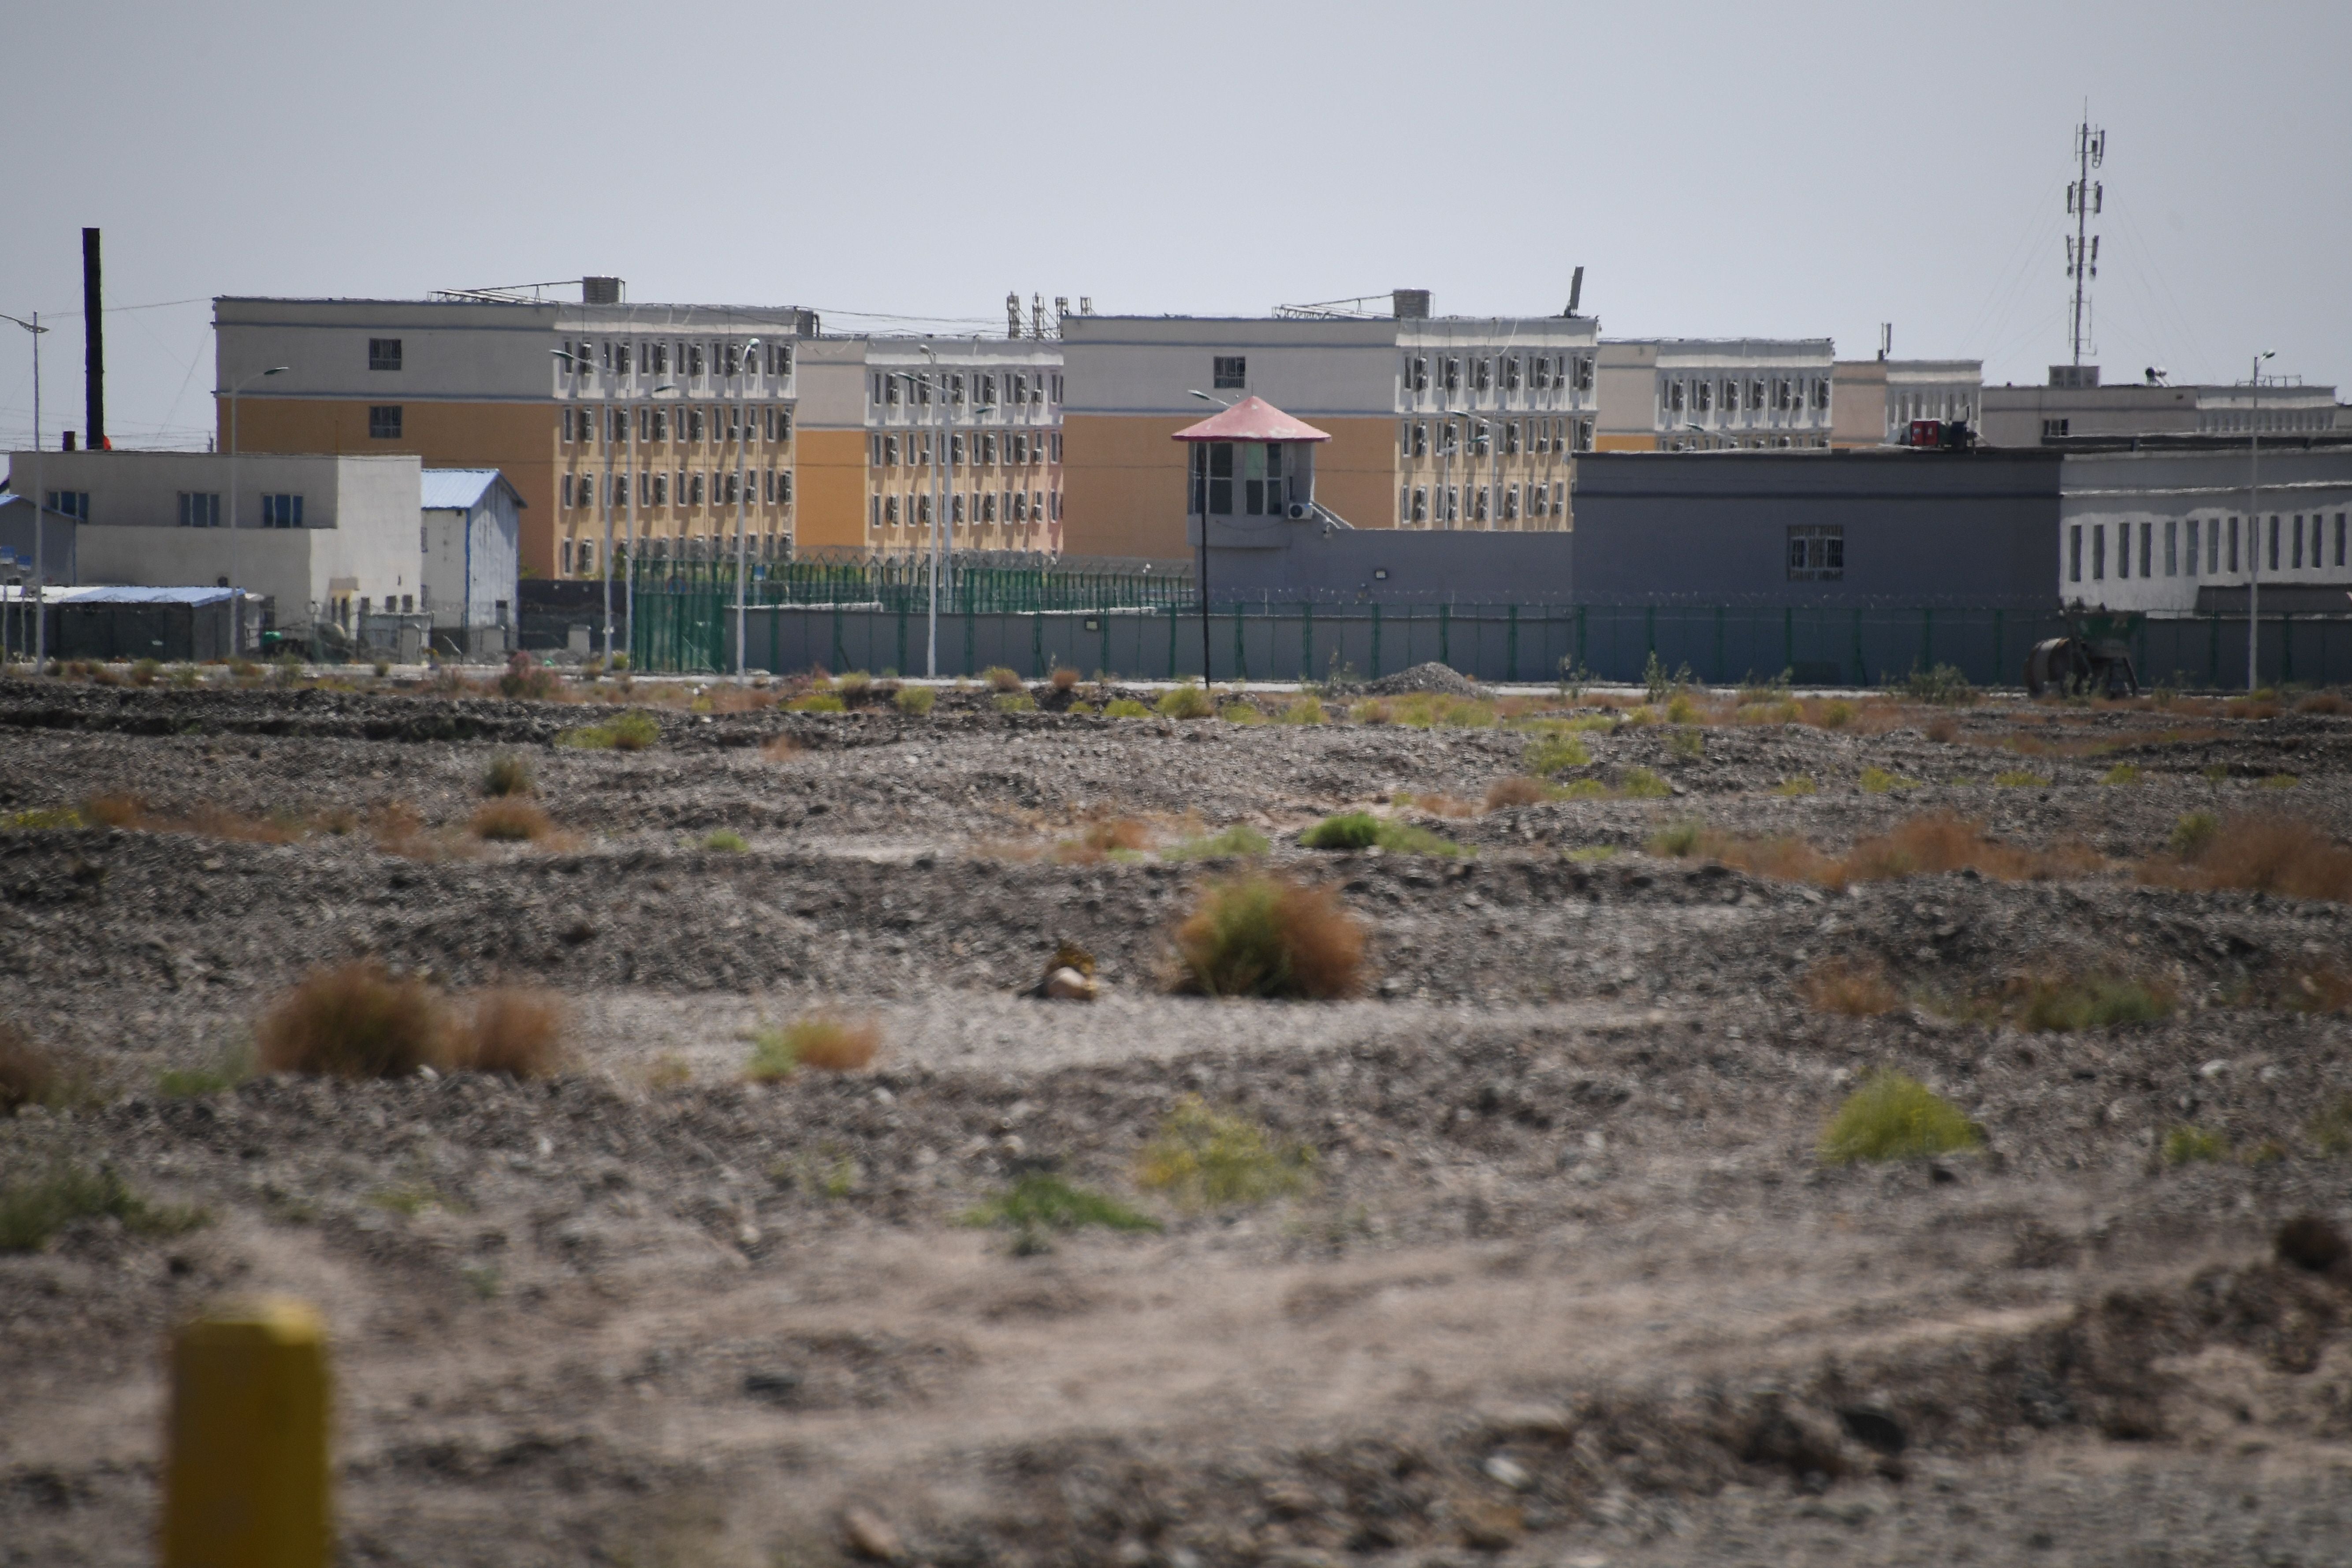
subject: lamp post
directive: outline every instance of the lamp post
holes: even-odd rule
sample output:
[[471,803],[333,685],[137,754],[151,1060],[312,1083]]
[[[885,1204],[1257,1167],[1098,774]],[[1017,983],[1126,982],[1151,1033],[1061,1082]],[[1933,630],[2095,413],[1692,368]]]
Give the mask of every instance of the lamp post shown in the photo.
[[288,371],[291,367],[280,365],[264,369],[232,385],[229,391],[231,419],[229,460],[230,492],[229,500],[229,572],[233,616],[232,655],[243,652],[244,610],[238,582],[236,535],[239,525],[237,400],[243,389],[253,382]]
[[[1203,454],[1204,465],[1199,482],[1201,532],[1199,580],[1202,637],[1203,658],[1202,685],[1205,689],[1212,681],[1211,638],[1208,572],[1209,552],[1209,488],[1205,468],[1205,448]],[[1219,399],[1197,389],[1188,389],[1190,395],[1225,409],[1232,406],[1231,401]],[[1188,488],[1192,484],[1192,476],[1188,472]]]
[[2259,551],[2263,542],[2259,509],[2259,398],[2262,363],[2274,356],[2274,351],[2263,351],[2253,357],[2250,375],[2252,400],[2250,414],[2250,500],[2249,604],[2248,634],[2249,659],[2248,689],[2250,694],[2259,688],[2257,669],[2258,640]]
[[748,563],[748,477],[746,468],[747,447],[751,431],[748,405],[748,389],[761,340],[755,335],[744,344],[737,387],[740,426],[737,438],[739,509],[737,521],[738,572],[736,612],[736,673],[740,679],[746,674],[746,636]]
[[26,330],[31,336],[33,366],[33,523],[35,548],[34,668],[37,675],[45,660],[46,606],[44,496],[40,482],[41,423],[40,415],[39,339],[50,330],[39,326],[37,310],[29,321],[7,315],[0,317]]

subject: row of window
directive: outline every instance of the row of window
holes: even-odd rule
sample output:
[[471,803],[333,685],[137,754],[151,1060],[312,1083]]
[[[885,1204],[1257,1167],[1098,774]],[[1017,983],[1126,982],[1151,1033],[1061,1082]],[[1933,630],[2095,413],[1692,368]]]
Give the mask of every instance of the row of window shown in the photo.
[[[971,462],[983,467],[1003,462],[1013,467],[1043,461],[1057,463],[1062,460],[1062,435],[1058,432],[1014,432],[1003,433],[947,434],[945,440],[949,462],[958,467]],[[914,430],[904,435],[869,434],[869,465],[877,468],[913,467],[929,465],[935,448],[932,432]]]
[[[669,560],[674,553],[680,560],[737,559],[739,550],[732,537],[685,535],[673,540],[666,535],[646,534],[638,547],[642,557],[653,560]],[[590,540],[565,540],[561,548],[565,575],[593,575],[596,570],[595,544]],[[751,534],[742,552],[758,562],[772,562],[787,553],[791,537],[787,534]],[[615,545],[615,555],[625,554],[624,547]]]
[[[793,434],[793,409],[791,405],[764,405],[750,407],[738,404],[700,405],[635,405],[635,438],[640,442],[667,442],[673,435],[681,442],[741,442],[747,428],[751,441],[789,442]],[[630,439],[630,408],[609,405],[601,406],[565,406],[561,413],[562,440],[566,443],[591,443],[602,434],[612,445],[624,445]]]
[[733,341],[662,340],[582,340],[565,342],[558,351],[559,361],[574,375],[584,375],[597,370],[617,376],[643,374],[656,376],[676,374],[692,378],[709,374],[731,377],[749,372],[776,378],[792,374],[793,348],[790,342],[761,342],[747,362],[744,343]]
[[1215,442],[1193,444],[1191,448],[1191,513],[1222,516],[1235,516],[1238,499],[1243,516],[1282,516],[1287,500],[1297,499],[1286,494],[1287,479],[1297,477],[1295,465],[1286,476],[1286,447],[1278,444]]
[[[222,526],[221,497],[217,492],[177,492],[177,526],[194,528],[210,528]],[[265,494],[260,497],[261,528],[293,529],[304,527],[304,498],[299,493]],[[82,521],[87,521],[87,494],[82,495]]]
[[1590,391],[1593,385],[1594,360],[1590,354],[1434,356],[1416,353],[1403,357],[1401,387],[1408,395],[1431,392],[1433,385],[1445,395],[1467,391],[1474,395],[1498,390],[1507,395],[1526,388],[1538,393],[1555,390]]
[[83,522],[89,522],[90,515],[89,492],[63,490],[45,491],[45,506],[50,511],[70,517]]
[[1975,417],[1974,405],[1967,393],[1943,392],[1909,392],[1891,399],[1889,406],[1889,429],[1895,431],[1906,431],[1913,420],[1972,421]]
[[[878,409],[902,405],[928,406],[932,403],[935,379],[941,384],[944,403],[952,407],[965,405],[968,384],[964,373],[930,371],[923,372],[876,372],[872,377],[871,405]],[[979,409],[998,406],[998,392],[1002,389],[1006,405],[1043,406],[1049,400],[1058,406],[1063,401],[1064,378],[1061,374],[1042,372],[974,373],[971,378],[971,403]]]
[[1551,456],[1591,449],[1593,420],[1564,418],[1490,421],[1464,416],[1458,428],[1454,419],[1409,421],[1400,426],[1399,452],[1407,460],[1457,456],[1465,440],[1472,457],[1489,456],[1499,439],[1502,456],[1527,454]]
[[2326,431],[2335,428],[2336,415],[2333,409],[2242,411],[2207,411],[2201,416],[2200,427],[2206,432],[2252,433],[2258,427],[2263,431]]
[[[2266,571],[2321,570],[2331,564],[2341,569],[2347,564],[2347,513],[2338,511],[2331,521],[2324,513],[2269,515],[2264,551],[2255,549],[2253,519],[2246,529],[2249,560],[2255,553],[2266,553]],[[2188,576],[2237,574],[2241,570],[2241,518],[2230,516],[2165,521],[2161,526],[2162,576],[2180,575],[2184,531]],[[2157,575],[2157,523],[2116,523],[2115,566],[2117,579],[2134,576],[2136,537],[2137,575],[2144,579]],[[2088,570],[2093,582],[2105,579],[2108,562],[2108,524],[2070,524],[2068,545],[2068,579],[2077,584],[2084,580],[2086,531],[2089,549]]]
[[[793,477],[791,469],[769,468],[740,473],[718,470],[706,477],[701,471],[639,472],[635,477],[635,500],[639,506],[666,507],[675,494],[680,506],[721,505],[734,505],[743,499],[742,484],[749,482],[751,500],[764,505],[790,505],[793,498]],[[597,475],[566,473],[562,479],[562,504],[565,509],[596,507],[600,497],[614,509],[626,506],[631,495],[631,477],[625,472],[606,476],[600,491]]]
[[[950,527],[961,526],[973,520],[982,527],[1003,522],[1016,524],[1061,520],[1062,498],[1060,491],[1017,491],[956,493],[943,498]],[[921,493],[908,496],[877,495],[869,497],[869,529],[929,526],[933,517],[932,497]]]
[[[1415,486],[1400,488],[1399,526],[1435,523],[1451,525],[1465,519],[1476,524],[1492,521],[1515,521],[1522,516],[1522,486],[1516,483],[1499,486]],[[1531,520],[1567,517],[1567,487],[1565,481],[1528,483],[1524,491],[1525,515]]]
[[1831,382],[1827,376],[1674,377],[1660,380],[1660,406],[1666,415],[1715,412],[1800,412],[1809,409],[1821,414],[1830,409]]

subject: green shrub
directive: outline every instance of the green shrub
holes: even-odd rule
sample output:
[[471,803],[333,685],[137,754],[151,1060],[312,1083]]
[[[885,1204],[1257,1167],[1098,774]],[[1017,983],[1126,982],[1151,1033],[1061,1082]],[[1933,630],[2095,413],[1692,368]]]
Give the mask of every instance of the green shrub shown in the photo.
[[1916,1158],[1976,1148],[1982,1135],[1959,1109],[1909,1076],[1888,1069],[1875,1070],[1842,1103],[1823,1134],[1821,1149],[1823,1159],[1835,1163]]
[[2193,859],[2214,842],[2221,831],[2221,821],[2214,813],[2197,811],[2180,815],[2168,838],[2168,848],[2182,859]]
[[1795,775],[1782,781],[1774,793],[1786,797],[1793,798],[1811,795],[1816,793],[1815,781],[1809,775]]
[[530,794],[533,787],[533,773],[529,759],[509,753],[492,757],[485,772],[483,793],[492,796],[511,796]]
[[1214,714],[1213,699],[1195,682],[1188,680],[1163,693],[1157,705],[1159,713],[1171,720],[1185,721],[1206,719]]
[[1652,771],[1644,768],[1634,767],[1627,769],[1620,787],[1620,793],[1628,798],[1667,798],[1673,795],[1672,786]]
[[903,686],[893,696],[893,704],[900,713],[912,717],[927,717],[933,710],[937,696],[936,689],[930,687]]
[[1311,1184],[1315,1153],[1311,1146],[1274,1138],[1259,1124],[1240,1116],[1211,1110],[1197,1096],[1185,1096],[1170,1113],[1139,1156],[1136,1176],[1139,1186],[1166,1194],[1190,1210],[1254,1205],[1304,1190]]
[[1207,886],[1196,909],[1178,929],[1175,940],[1181,966],[1174,988],[1209,995],[1321,1000],[1349,994],[1356,987],[1362,958],[1363,931],[1328,889],[1309,889],[1278,878],[1251,874]]
[[786,706],[788,711],[808,713],[841,713],[846,711],[846,703],[842,696],[831,690],[812,690],[789,701]]
[[1857,710],[1853,704],[1842,699],[1831,700],[1823,705],[1819,721],[1822,727],[1832,729],[1841,728],[1852,722],[1856,716]]
[[2104,784],[2119,786],[2135,785],[2143,781],[2143,772],[2137,764],[2120,763],[2110,768],[2101,780]]
[[749,848],[748,843],[740,834],[730,829],[721,828],[709,833],[702,841],[702,847],[707,851],[725,853],[741,853]]
[[1566,852],[1565,858],[1572,862],[1582,864],[1593,864],[1612,858],[1618,853],[1617,847],[1611,845],[1595,845],[1583,847]]
[[1017,673],[1004,666],[991,666],[982,671],[981,679],[992,689],[1000,692],[1012,692],[1023,689],[1023,682]]
[[1895,773],[1874,765],[1864,768],[1859,778],[1859,786],[1864,793],[1881,794],[1920,787],[1921,781]]
[[839,691],[847,697],[853,698],[863,695],[873,684],[873,677],[865,669],[854,669],[838,678],[835,683]]
[[1270,852],[1271,844],[1265,835],[1247,824],[1235,824],[1216,834],[1182,842],[1161,852],[1161,859],[1172,861],[1233,858],[1260,858]]
[[1961,670],[1950,664],[1938,664],[1930,668],[1924,669],[1915,665],[1905,682],[1907,695],[1916,701],[1951,706],[1963,705],[1976,701],[1977,693]]
[[2163,1140],[2162,1155],[2166,1163],[2175,1165],[2197,1163],[2216,1163],[2227,1160],[2231,1153],[2231,1143],[2225,1134],[2187,1123],[2178,1123],[2168,1130]]
[[1584,778],[1556,787],[1553,793],[1554,798],[1565,800],[1612,798],[1612,790],[1599,779]]
[[1528,744],[1523,751],[1521,767],[1530,776],[1548,777],[1569,769],[1589,766],[1592,761],[1590,750],[1578,735],[1571,733],[1547,734]]
[[1096,1227],[1125,1232],[1157,1232],[1163,1228],[1160,1221],[1109,1196],[1076,1185],[1058,1174],[1034,1172],[1017,1178],[1006,1191],[964,1213],[962,1223],[971,1226],[1011,1228],[1016,1233],[1013,1252],[1025,1256],[1049,1250],[1048,1234]]
[[1035,700],[1024,690],[999,692],[994,699],[994,706],[997,711],[1008,714],[1031,712],[1035,710]]
[[1652,837],[1648,847],[1651,854],[1670,858],[1686,858],[1697,850],[1704,840],[1705,829],[1697,822],[1681,822],[1668,825]]
[[648,749],[660,742],[659,724],[648,714],[634,710],[621,712],[603,721],[566,731],[558,738],[561,744],[587,749],[609,749],[628,752]]
[[224,1050],[207,1067],[187,1069],[166,1069],[157,1076],[157,1092],[166,1099],[205,1098],[232,1090],[251,1078],[257,1068],[254,1052],[250,1045],[239,1044]]
[[1705,752],[1705,738],[1702,731],[1693,728],[1675,731],[1670,738],[1669,748],[1671,754],[1680,759],[1694,760],[1703,758]]
[[2306,1135],[2320,1152],[2332,1156],[2352,1155],[2352,1096],[2340,1096],[2312,1117],[2306,1127]]
[[1738,690],[1737,701],[1743,706],[1757,704],[1776,704],[1788,700],[1793,684],[1793,669],[1785,668],[1768,680],[1759,679],[1752,670],[1745,677]]
[[1228,703],[1219,710],[1218,717],[1225,722],[1243,726],[1258,725],[1267,722],[1266,715],[1254,704],[1244,700],[1237,700]]
[[1135,699],[1123,698],[1112,700],[1104,707],[1103,713],[1105,717],[1115,719],[1145,719],[1152,716],[1152,710]]
[[1690,687],[1694,678],[1686,662],[1670,676],[1653,649],[1649,654],[1642,677],[1648,701],[1653,704],[1664,702],[1672,692]]
[[1688,693],[1677,691],[1668,701],[1665,715],[1668,722],[1678,725],[1692,725],[1700,722],[1701,713]]
[[2168,1016],[2174,1007],[2171,996],[2134,980],[2103,976],[2084,979],[2037,978],[2026,982],[2018,1011],[2019,1021],[2025,1029],[2046,1032],[2068,1032],[2158,1021]]
[[1276,722],[1285,724],[1319,724],[1327,721],[1328,714],[1319,698],[1309,692],[1300,696],[1286,707],[1276,718]]
[[0,1187],[0,1252],[30,1252],[43,1247],[59,1228],[80,1219],[113,1217],[134,1235],[163,1237],[180,1235],[209,1223],[211,1215],[201,1208],[151,1205],[130,1188],[110,1166],[95,1170],[63,1164],[37,1176],[18,1179]]
[[1457,855],[1463,847],[1454,841],[1418,826],[1362,812],[1337,814],[1304,830],[1299,840],[1303,847],[1313,849],[1352,850],[1378,847],[1391,853]]
[[2273,789],[2290,789],[2299,786],[2299,777],[2293,774],[2281,773],[2267,776],[2259,781],[2259,787]]
[[1993,782],[1999,786],[2029,788],[2048,786],[2052,783],[2051,778],[2022,770],[2006,770],[1996,774]]

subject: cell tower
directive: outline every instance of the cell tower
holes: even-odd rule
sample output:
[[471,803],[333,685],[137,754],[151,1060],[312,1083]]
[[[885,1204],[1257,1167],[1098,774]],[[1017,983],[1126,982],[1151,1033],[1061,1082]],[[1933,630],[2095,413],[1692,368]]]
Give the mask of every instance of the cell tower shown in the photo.
[[2076,128],[2074,149],[2078,165],[2078,178],[2067,186],[2067,213],[2075,219],[2076,233],[2067,238],[2067,276],[2073,280],[2072,321],[2073,364],[2079,369],[2084,361],[2088,281],[2096,277],[2099,238],[2088,230],[2089,220],[2103,210],[2103,184],[2091,176],[2104,162],[2105,131],[2090,124],[2086,117]]

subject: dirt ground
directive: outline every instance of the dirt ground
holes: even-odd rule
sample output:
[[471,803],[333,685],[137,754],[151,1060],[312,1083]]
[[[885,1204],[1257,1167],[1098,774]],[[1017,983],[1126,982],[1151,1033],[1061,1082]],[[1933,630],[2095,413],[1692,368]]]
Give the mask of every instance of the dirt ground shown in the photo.
[[[1686,722],[1605,724],[1640,696],[1524,694],[1440,722],[1236,723],[1066,713],[1117,693],[1034,691],[1033,712],[953,689],[925,717],[852,696],[848,712],[783,711],[776,689],[569,684],[543,701],[360,678],[348,688],[0,679],[0,1009],[70,1065],[74,1092],[0,1122],[0,1182],[104,1164],[152,1203],[202,1205],[210,1223],[170,1237],[90,1219],[0,1261],[0,1563],[135,1563],[152,1558],[170,1329],[210,1302],[267,1293],[315,1301],[332,1327],[341,1563],[820,1565],[859,1555],[966,1565],[1940,1563],[2326,1563],[2352,1560],[2352,1279],[2278,1258],[2279,1226],[2306,1213],[2352,1227],[2352,1165],[2324,1124],[2352,1095],[2345,904],[2148,882],[2185,813],[2285,816],[2352,838],[2352,720],[2321,704],[1827,704],[1699,699]],[[160,1075],[233,1062],[262,1013],[310,967],[366,957],[449,988],[543,983],[571,1008],[566,1070],[537,1082],[466,1073],[359,1082],[281,1076],[167,1094]],[[1170,994],[1172,929],[1231,863],[1155,852],[1241,822],[1267,835],[1274,868],[1333,888],[1370,934],[1364,986],[1330,1003],[1212,1000]],[[1672,845],[1678,824],[1740,840],[1790,834],[1827,857],[1937,811],[2064,861],[2057,875],[1777,879]],[[1138,1153],[1186,1096],[1312,1149],[1311,1185],[1259,1205],[1195,1212],[1138,1184]],[[1967,1112],[1984,1146],[1936,1159],[1833,1164],[1820,1143],[1839,1102],[1874,1068],[1910,1073]],[[1040,1170],[1139,1206],[1162,1231],[1072,1230],[1031,1251],[971,1211]],[[872,1069],[745,1082],[753,1029],[814,1012],[873,1020],[885,1044]],[[2152,1023],[2038,1030],[2008,1001],[2032,977],[2130,979],[2170,1008]],[[554,832],[534,844],[483,844],[465,835],[495,755],[525,757]],[[1309,851],[1297,830],[1349,807],[1419,823],[1466,852]],[[1549,721],[1580,716],[1589,755],[1529,804],[1483,806]],[[635,752],[557,744],[606,703],[653,713],[660,740]],[[1096,956],[1101,999],[1049,1003],[1026,994],[1063,941]],[[1875,976],[1884,1011],[1825,1011],[1822,974]],[[1104,855],[1086,835],[1117,819],[1146,847]],[[2168,1157],[2168,1135],[2193,1126],[2219,1158]]]

